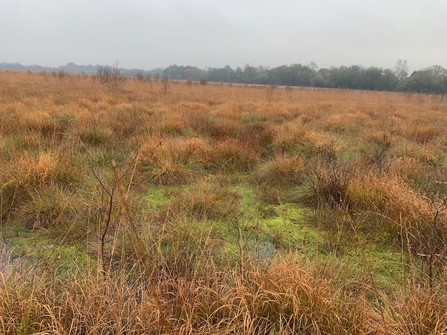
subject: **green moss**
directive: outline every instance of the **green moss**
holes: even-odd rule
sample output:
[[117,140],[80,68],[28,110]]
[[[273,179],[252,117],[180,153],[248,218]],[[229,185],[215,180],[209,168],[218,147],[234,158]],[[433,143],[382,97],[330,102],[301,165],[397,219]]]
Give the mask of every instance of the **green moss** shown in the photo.
[[297,251],[303,254],[303,257],[310,257],[317,252],[317,246],[322,240],[322,233],[314,227],[308,225],[302,217],[306,212],[306,208],[289,203],[277,205],[266,205],[259,201],[253,188],[247,183],[242,182],[233,189],[242,197],[239,204],[241,214],[236,224],[230,227],[227,232],[230,241],[235,241],[226,243],[226,249],[231,253],[238,254],[238,228],[241,228],[244,247],[250,255],[256,259],[262,259],[271,258],[278,251]]
[[363,248],[356,248],[352,250],[352,254],[363,263],[364,267],[369,268],[373,275],[376,282],[375,284],[385,289],[397,284],[405,285],[408,278],[412,276],[416,275],[416,268],[410,265],[408,257],[401,252],[385,246],[371,243],[367,243]]
[[78,271],[89,266],[96,266],[96,261],[89,256],[80,246],[72,245],[54,240],[47,237],[43,231],[36,231],[24,229],[19,226],[14,224],[3,228],[1,233],[3,239],[10,254],[11,261],[22,259],[25,265],[46,270],[54,271],[55,275],[63,277],[67,275],[72,271]]
[[246,183],[240,183],[238,186],[234,187],[234,191],[238,193],[241,197],[239,204],[241,214],[240,219],[243,220],[251,220],[256,217],[258,213],[259,203],[257,199],[253,189]]
[[147,188],[146,198],[149,208],[154,209],[159,209],[161,208],[168,203],[170,198],[169,195],[169,191],[173,188],[169,187],[165,187],[150,185],[148,185]]
[[323,233],[316,228],[306,223],[303,216],[307,210],[302,207],[287,203],[278,206],[274,206],[274,211],[278,214],[274,217],[263,220],[265,227],[267,233],[274,243],[277,248],[289,251],[296,251],[303,254],[304,257],[312,257],[316,254],[318,249],[317,246],[323,242]]

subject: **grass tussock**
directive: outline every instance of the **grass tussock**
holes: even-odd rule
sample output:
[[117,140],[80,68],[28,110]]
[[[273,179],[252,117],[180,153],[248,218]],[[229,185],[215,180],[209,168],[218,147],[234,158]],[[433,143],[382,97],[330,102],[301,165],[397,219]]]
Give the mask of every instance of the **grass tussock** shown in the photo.
[[186,142],[179,140],[164,141],[163,139],[150,140],[141,148],[137,158],[142,180],[148,181],[156,185],[181,185],[190,183],[193,179],[195,173],[197,162],[194,157],[206,151],[206,144],[200,141],[194,142],[193,140]]
[[299,156],[295,156],[283,155],[281,154],[263,164],[259,165],[258,167],[254,172],[252,177],[255,182],[272,186],[281,186],[288,187],[291,185],[298,185],[303,181],[306,170],[305,161]]
[[64,153],[42,152],[37,155],[32,155],[24,151],[23,153],[12,159],[8,166],[1,172],[0,177],[3,186],[0,189],[2,201],[2,215],[9,215],[18,210],[23,206],[29,206],[38,200],[49,195],[51,199],[55,199],[54,195],[60,192],[64,193],[63,188],[72,188],[80,180],[81,176],[80,171],[74,166],[67,165],[67,157]]
[[239,210],[239,202],[241,197],[237,192],[233,191],[224,178],[219,178],[215,179],[202,180],[186,189],[182,190],[176,195],[174,194],[168,207],[169,214],[174,217],[180,213],[183,213],[198,220],[220,220],[231,221],[236,219],[240,215]]

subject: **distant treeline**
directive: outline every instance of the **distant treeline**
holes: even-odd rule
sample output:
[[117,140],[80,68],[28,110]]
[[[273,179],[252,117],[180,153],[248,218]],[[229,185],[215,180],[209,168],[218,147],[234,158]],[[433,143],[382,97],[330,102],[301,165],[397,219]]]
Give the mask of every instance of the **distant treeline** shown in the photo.
[[[10,63],[4,62],[0,64],[0,70],[19,71],[45,72],[52,73],[64,72],[67,73],[75,74],[96,75],[99,69],[105,67],[101,65],[78,65],[72,62],[62,66],[56,67],[48,67],[34,64],[32,65],[23,65],[20,63]],[[127,69],[119,68],[120,72],[125,76],[130,77],[136,77],[138,73],[151,73],[154,75],[157,73],[161,73],[164,69],[157,69],[150,71],[146,71],[138,69]],[[112,66],[104,66],[109,68],[113,68]]]
[[414,72],[409,76],[406,61],[399,60],[394,69],[386,69],[375,67],[366,68],[358,65],[350,66],[344,66],[318,69],[316,64],[305,65],[295,64],[289,66],[285,65],[270,69],[262,66],[255,67],[247,65],[243,68],[239,67],[234,70],[229,66],[221,68],[210,68],[203,70],[196,67],[172,65],[158,73],[171,79],[188,79],[199,80],[203,78],[213,82],[226,82],[248,84],[257,84],[312,87],[388,91],[412,92],[442,94],[447,94],[447,70],[437,65]]
[[[152,79],[168,78],[174,80],[187,80],[234,83],[313,87],[351,89],[383,91],[411,92],[441,94],[447,94],[447,70],[440,66],[436,65],[416,71],[409,75],[406,61],[399,60],[393,69],[386,69],[375,67],[366,68],[358,65],[323,68],[318,69],[317,64],[303,65],[299,64],[285,65],[273,68],[246,65],[242,68],[238,66],[235,70],[228,65],[222,68],[209,68],[203,69],[193,66],[182,66],[172,65],[168,67],[148,71],[139,69],[120,69],[122,74],[129,77]],[[56,68],[44,67],[37,65],[26,66],[19,63],[0,63],[0,69],[6,70],[43,72],[44,71],[64,71],[70,73],[95,75],[100,65],[78,65],[71,63]]]

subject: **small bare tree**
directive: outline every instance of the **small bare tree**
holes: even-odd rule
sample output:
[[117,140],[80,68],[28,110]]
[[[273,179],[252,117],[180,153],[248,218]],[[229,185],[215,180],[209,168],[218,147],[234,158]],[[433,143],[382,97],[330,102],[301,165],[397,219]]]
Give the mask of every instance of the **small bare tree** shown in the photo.
[[137,80],[142,81],[144,80],[144,75],[142,71],[138,71],[135,76]]
[[106,86],[110,89],[115,91],[119,89],[124,85],[126,78],[121,72],[118,67],[118,63],[115,63],[114,67],[100,66],[97,70],[96,77],[99,79],[100,83]]
[[164,94],[167,94],[169,84],[169,80],[167,76],[166,76],[161,80],[162,86],[162,90]]
[[266,91],[266,96],[268,104],[271,106],[273,105],[273,97],[274,91],[278,86],[275,84],[271,84],[267,86]]

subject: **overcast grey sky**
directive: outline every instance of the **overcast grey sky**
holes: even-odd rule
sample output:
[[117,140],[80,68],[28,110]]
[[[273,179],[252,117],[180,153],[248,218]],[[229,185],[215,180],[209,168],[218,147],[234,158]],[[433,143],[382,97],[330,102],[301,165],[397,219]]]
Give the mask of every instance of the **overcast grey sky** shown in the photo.
[[319,67],[350,65],[374,66],[392,68],[398,59],[407,59],[410,70],[416,70],[436,64],[447,67],[447,0],[212,0],[23,0],[0,0],[0,62],[16,62],[54,66],[65,65],[66,63],[111,65],[118,60],[120,67],[148,69],[168,66],[172,64],[203,67],[243,66],[247,63],[274,67],[285,64],[316,62]]

